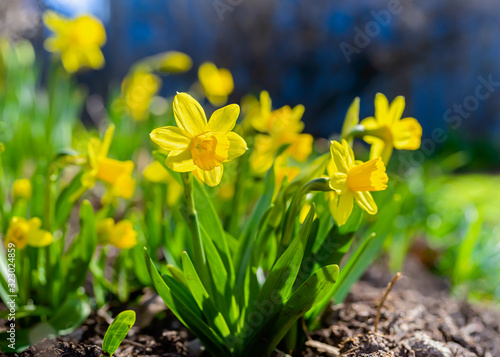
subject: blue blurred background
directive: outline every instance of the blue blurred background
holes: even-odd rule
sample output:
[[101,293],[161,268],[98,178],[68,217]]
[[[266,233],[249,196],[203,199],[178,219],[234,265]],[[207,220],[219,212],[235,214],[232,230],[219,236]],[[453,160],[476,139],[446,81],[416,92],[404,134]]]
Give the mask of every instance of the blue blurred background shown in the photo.
[[[178,50],[190,55],[194,62],[193,70],[185,74],[168,77],[163,88],[163,95],[171,96],[177,91],[187,90],[196,78],[198,65],[207,60],[232,71],[236,89],[229,99],[238,103],[243,95],[265,89],[270,92],[274,106],[305,104],[306,131],[316,136],[326,137],[339,129],[348,105],[358,95],[361,99],[361,118],[372,115],[374,94],[381,91],[391,99],[398,95],[405,95],[407,104],[404,116],[414,116],[422,123],[424,135],[432,140],[435,128],[445,128],[448,132],[446,141],[436,144],[435,152],[465,150],[472,152],[469,168],[498,171],[500,155],[500,2],[492,0],[471,1],[467,0],[420,1],[400,0],[379,1],[319,0],[311,1],[301,0],[50,0],[42,1],[14,0],[2,12],[0,30],[12,36],[30,37],[40,51],[46,32],[38,21],[41,11],[49,8],[70,16],[89,12],[100,18],[106,26],[108,40],[104,50],[106,65],[104,69],[80,75],[79,80],[88,85],[90,92],[105,97],[112,86],[118,86],[131,64],[143,57],[167,50]],[[26,28],[12,20],[15,12],[28,19]],[[8,25],[9,21],[19,28],[12,30]]]

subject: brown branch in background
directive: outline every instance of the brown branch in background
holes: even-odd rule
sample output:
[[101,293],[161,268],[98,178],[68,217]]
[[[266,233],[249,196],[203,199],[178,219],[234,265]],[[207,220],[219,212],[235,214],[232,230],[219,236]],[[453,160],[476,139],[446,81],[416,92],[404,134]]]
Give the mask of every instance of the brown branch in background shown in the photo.
[[386,288],[377,308],[377,313],[374,325],[374,332],[377,332],[378,328],[378,324],[380,319],[381,311],[382,308],[388,295],[392,289],[395,283],[399,280],[401,276],[401,272],[398,272],[389,283]]

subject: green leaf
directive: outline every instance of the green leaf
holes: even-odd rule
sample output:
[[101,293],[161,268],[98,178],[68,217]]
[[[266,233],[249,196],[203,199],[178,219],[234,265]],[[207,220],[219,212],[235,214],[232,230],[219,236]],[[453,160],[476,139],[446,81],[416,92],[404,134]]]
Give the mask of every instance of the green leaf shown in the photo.
[[313,204],[304,222],[301,227],[297,236],[295,237],[290,245],[281,256],[273,267],[264,284],[257,300],[258,303],[271,299],[277,299],[276,293],[283,302],[288,298],[292,290],[296,278],[300,268],[313,220],[315,212],[315,205]]
[[220,220],[211,199],[202,184],[197,180],[193,180],[195,206],[200,224],[200,225],[205,231],[209,233],[208,237],[211,239],[217,248],[223,261],[230,278],[234,277],[234,269],[226,236]]
[[57,229],[61,228],[68,220],[72,209],[79,197],[78,191],[82,189],[81,180],[84,171],[82,171],[74,177],[70,183],[62,190],[57,198],[55,206],[55,224],[54,228]]
[[229,336],[231,333],[227,324],[222,314],[216,307],[214,302],[209,295],[202,283],[187,253],[184,251],[182,259],[184,274],[188,287],[197,303],[200,310],[202,310],[207,319],[209,324],[222,336]]
[[210,353],[215,356],[228,357],[232,357],[224,341],[211,327],[207,325],[203,318],[203,314],[190,292],[173,278],[169,276],[161,277],[145,249],[145,256],[147,267],[155,288],[167,306],[187,328],[193,332],[200,340]]
[[92,205],[87,201],[83,201],[80,210],[81,228],[80,233],[74,241],[68,250],[62,257],[61,262],[63,268],[65,279],[64,285],[60,287],[61,291],[60,300],[63,300],[66,295],[73,292],[78,288],[84,284],[89,269],[89,265],[96,248],[97,242],[95,215]]
[[49,318],[48,323],[55,331],[59,335],[65,335],[71,333],[83,323],[89,315],[91,311],[91,307],[87,301],[81,298],[70,298],[65,300],[63,304],[58,308],[53,316]]
[[293,325],[305,312],[328,296],[338,278],[339,270],[337,265],[329,265],[317,271],[298,288],[283,305],[277,307],[275,301],[271,299],[267,301],[267,311],[261,306],[261,315],[266,315],[262,323],[244,342],[241,346],[241,357],[268,356],[274,349]]
[[134,311],[130,310],[126,310],[117,315],[109,327],[103,339],[102,348],[104,355],[108,356],[112,356],[118,348],[127,335],[130,330],[135,323],[136,319],[136,315]]

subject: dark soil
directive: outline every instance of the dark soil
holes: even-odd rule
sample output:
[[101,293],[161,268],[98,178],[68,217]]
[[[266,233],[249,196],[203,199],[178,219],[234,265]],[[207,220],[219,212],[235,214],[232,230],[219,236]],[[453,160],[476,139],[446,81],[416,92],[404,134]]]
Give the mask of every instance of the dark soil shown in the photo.
[[[378,332],[374,332],[374,323],[378,304],[391,277],[384,268],[374,267],[354,287],[344,303],[332,306],[324,317],[323,328],[310,334],[303,356],[384,357],[388,356],[415,357],[496,357],[500,356],[500,311],[491,307],[468,304],[449,297],[446,284],[430,274],[415,260],[409,259],[402,278],[398,281],[385,302],[378,327]],[[169,312],[163,311],[161,319],[146,320],[143,329],[134,328],[114,356],[157,357],[194,356],[202,351],[200,344]],[[45,340],[15,357],[63,357],[100,356],[102,340],[109,322],[100,314],[88,319],[83,327],[70,335],[52,340]],[[157,305],[158,299],[151,299]]]

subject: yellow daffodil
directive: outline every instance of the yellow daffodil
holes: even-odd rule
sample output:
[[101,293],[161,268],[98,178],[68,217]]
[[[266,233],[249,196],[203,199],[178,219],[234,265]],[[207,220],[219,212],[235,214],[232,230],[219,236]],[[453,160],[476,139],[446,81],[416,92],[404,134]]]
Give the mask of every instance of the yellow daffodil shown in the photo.
[[383,161],[387,164],[394,148],[401,150],[417,150],[421,145],[422,127],[415,118],[409,117],[401,119],[405,106],[405,99],[401,96],[396,97],[390,105],[385,95],[377,93],[375,99],[375,116],[366,118],[360,122],[365,127],[366,133],[363,138],[366,142],[371,144],[370,159],[378,157],[382,157]]
[[300,168],[287,165],[287,156],[283,154],[276,158],[274,165],[275,183],[275,187],[273,197],[276,197],[286,177],[287,182],[289,183],[295,179],[300,172]]
[[128,75],[122,82],[122,99],[126,109],[130,116],[137,121],[142,121],[148,118],[150,104],[152,99],[160,89],[161,85],[161,79],[157,76],[148,72],[141,71],[137,71]]
[[271,106],[272,106],[271,100],[267,92],[263,91],[260,97],[260,113],[250,118],[251,125],[259,132],[266,133],[271,135],[284,132],[293,133],[301,133],[304,128],[304,124],[301,120],[305,110],[304,105],[298,105],[293,108],[287,105],[273,111]]
[[38,247],[45,247],[53,242],[53,235],[48,231],[41,229],[41,220],[35,217],[28,220],[21,217],[12,217],[9,223],[8,229],[5,238],[5,244],[13,243],[17,249],[23,249],[27,246]]
[[106,218],[98,223],[97,229],[98,239],[101,244],[110,244],[120,249],[128,249],[133,247],[137,245],[137,233],[134,229],[132,223],[128,220],[122,220],[117,223],[111,218]]
[[276,154],[281,146],[288,145],[285,152],[297,161],[302,162],[306,161],[312,151],[313,137],[309,134],[305,134],[301,133],[304,127],[304,123],[301,120],[304,110],[304,106],[300,105],[295,106],[293,109],[289,106],[285,106],[279,109],[272,111],[270,98],[267,92],[262,92],[261,95],[259,114],[254,114],[248,119],[253,127],[261,133],[256,135],[254,145],[254,149],[250,158],[251,167],[255,173],[260,173],[264,172],[270,168],[272,164]]
[[198,76],[207,98],[213,106],[220,106],[225,104],[229,95],[231,94],[234,88],[233,78],[229,70],[222,68],[217,68],[212,62],[205,62],[199,67]]
[[181,52],[175,51],[170,51],[162,54],[159,58],[158,66],[157,70],[168,73],[180,73],[185,72],[191,69],[192,65],[192,59],[187,55]]
[[220,184],[223,172],[223,163],[230,161],[244,154],[247,149],[246,141],[235,133],[231,131],[234,127],[239,114],[239,106],[235,104],[228,105],[215,111],[208,122],[204,110],[194,98],[185,93],[180,93],[175,96],[173,107],[174,115],[177,127],[170,126],[158,128],[152,131],[150,135],[153,142],[163,149],[169,151],[166,161],[166,166],[177,172],[192,172],[202,181],[211,187]]
[[45,41],[44,46],[47,51],[61,54],[61,60],[63,65],[67,72],[73,73],[84,67],[89,67],[95,69],[102,68],[104,64],[104,58],[100,49],[106,41],[106,35],[104,27],[100,21],[94,17],[89,15],[80,16],[74,19],[70,19],[63,16],[52,11],[48,11],[44,13],[43,19],[46,26],[54,33],[54,37],[49,38]]
[[167,184],[167,204],[171,207],[175,205],[179,200],[183,193],[183,188],[160,162],[154,161],[144,169],[143,174],[144,178],[149,181],[155,183],[162,183]]
[[376,214],[377,208],[370,191],[381,191],[387,188],[388,177],[385,171],[385,166],[380,157],[376,158],[364,163],[360,161],[356,161],[352,150],[346,140],[342,140],[342,144],[333,140],[330,147],[331,155],[331,161],[329,169],[330,181],[330,186],[335,194],[329,201],[329,207],[334,218],[339,226],[345,224],[352,212],[354,201],[364,210],[370,214]]
[[19,179],[14,181],[12,188],[12,192],[14,201],[15,201],[19,199],[24,199],[28,200],[31,198],[32,194],[32,187],[31,182],[29,179],[23,178],[24,179]]
[[82,186],[89,190],[94,186],[97,179],[101,180],[108,185],[108,192],[103,201],[110,202],[113,197],[121,197],[129,200],[133,195],[135,188],[135,181],[131,176],[135,164],[131,160],[125,161],[121,161],[113,159],[107,157],[114,131],[114,126],[110,125],[105,133],[103,141],[97,138],[90,138],[88,145],[88,167],[81,179]]

